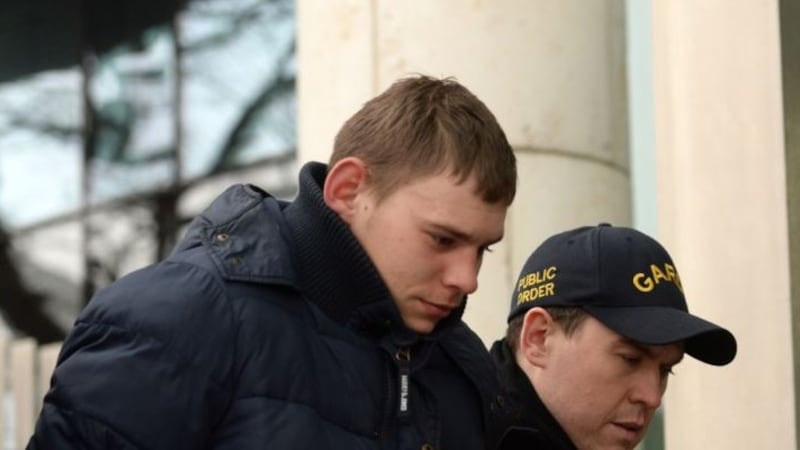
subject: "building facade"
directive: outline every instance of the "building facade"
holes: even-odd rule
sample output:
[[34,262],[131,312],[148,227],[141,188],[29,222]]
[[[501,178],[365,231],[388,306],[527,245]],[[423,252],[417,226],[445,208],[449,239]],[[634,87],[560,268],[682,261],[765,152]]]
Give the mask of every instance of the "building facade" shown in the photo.
[[799,199],[798,52],[798,33],[790,29],[800,16],[790,2],[712,0],[659,2],[514,0],[486,1],[421,1],[298,0],[298,144],[300,160],[327,159],[337,127],[365,101],[385,88],[396,78],[413,72],[456,77],[487,103],[497,116],[517,153],[520,178],[517,197],[509,213],[505,240],[484,262],[478,292],[471,298],[465,318],[487,343],[503,334],[513,280],[527,255],[546,235],[568,227],[601,222],[636,226],[658,237],[669,249],[681,272],[691,311],[727,326],[739,339],[737,360],[722,369],[687,360],[680,365],[664,400],[664,446],[668,449],[796,449],[795,311],[798,300]]

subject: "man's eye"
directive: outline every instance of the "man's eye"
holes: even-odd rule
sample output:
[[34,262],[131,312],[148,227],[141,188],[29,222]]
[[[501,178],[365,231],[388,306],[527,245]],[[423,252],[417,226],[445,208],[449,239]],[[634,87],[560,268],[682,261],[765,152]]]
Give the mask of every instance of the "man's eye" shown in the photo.
[[635,366],[639,363],[641,359],[639,356],[629,355],[620,355],[623,360],[629,365],[631,366]]
[[449,247],[453,245],[455,241],[454,239],[443,235],[436,234],[432,234],[431,237],[435,244],[440,247]]

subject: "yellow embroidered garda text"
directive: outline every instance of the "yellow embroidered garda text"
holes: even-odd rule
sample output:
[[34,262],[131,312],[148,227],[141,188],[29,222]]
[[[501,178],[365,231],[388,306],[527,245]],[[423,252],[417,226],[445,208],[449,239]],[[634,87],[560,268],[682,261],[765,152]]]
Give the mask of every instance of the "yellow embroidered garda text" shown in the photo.
[[636,289],[642,292],[650,292],[662,281],[671,282],[677,286],[679,290],[683,291],[679,275],[673,266],[667,263],[663,263],[663,269],[654,263],[650,265],[648,273],[640,272],[635,274],[632,279],[633,284]]

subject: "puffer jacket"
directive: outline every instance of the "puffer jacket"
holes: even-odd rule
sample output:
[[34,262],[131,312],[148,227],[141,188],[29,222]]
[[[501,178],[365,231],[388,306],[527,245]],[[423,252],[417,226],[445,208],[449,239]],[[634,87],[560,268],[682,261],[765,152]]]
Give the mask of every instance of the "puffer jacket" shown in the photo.
[[105,449],[173,450],[180,449],[244,450],[249,449],[454,449],[483,449],[488,406],[496,387],[492,363],[479,338],[459,319],[463,308],[440,323],[431,335],[421,336],[407,330],[377,270],[344,223],[323,202],[321,190],[327,167],[311,162],[301,170],[299,196],[292,203],[280,201],[251,186],[236,185],[225,192],[191,224],[186,236],[170,258],[125,276],[95,296],[80,315],[62,348],[35,432],[28,445],[28,450]]

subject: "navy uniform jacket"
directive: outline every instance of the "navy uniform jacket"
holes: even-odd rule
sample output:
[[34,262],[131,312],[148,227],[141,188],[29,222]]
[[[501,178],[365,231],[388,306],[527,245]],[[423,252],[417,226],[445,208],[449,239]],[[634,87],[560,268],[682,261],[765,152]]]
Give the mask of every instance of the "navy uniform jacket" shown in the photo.
[[503,388],[503,392],[492,415],[488,443],[488,448],[492,450],[576,450],[576,448],[560,425],[543,404],[526,375],[519,367],[507,342],[503,339],[494,343],[491,349],[491,354],[496,364]]
[[309,162],[300,173],[300,193],[293,203],[279,201],[251,186],[233,186],[191,224],[186,236],[169,259],[125,276],[96,295],[80,315],[64,344],[28,450],[107,449],[175,450],[180,449],[246,450],[251,449],[426,449],[483,450],[487,411],[495,384],[491,359],[477,336],[459,319],[463,308],[440,323],[431,335],[419,336],[408,330],[376,269],[345,224],[323,202],[321,190],[327,167]]

